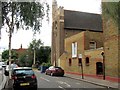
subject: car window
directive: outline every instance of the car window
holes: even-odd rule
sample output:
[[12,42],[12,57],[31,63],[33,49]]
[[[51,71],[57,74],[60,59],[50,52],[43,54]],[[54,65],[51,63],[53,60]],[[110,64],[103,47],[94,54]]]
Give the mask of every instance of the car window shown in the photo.
[[18,75],[22,74],[27,75],[33,75],[35,73],[31,70],[15,70],[15,74]]
[[54,66],[50,66],[49,68],[50,70],[56,68]]
[[60,67],[55,67],[55,68],[59,69],[63,69]]

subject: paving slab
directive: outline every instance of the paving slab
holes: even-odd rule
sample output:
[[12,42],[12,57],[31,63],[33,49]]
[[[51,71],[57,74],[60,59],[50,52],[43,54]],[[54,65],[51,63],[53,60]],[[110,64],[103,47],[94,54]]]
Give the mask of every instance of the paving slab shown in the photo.
[[112,82],[107,80],[97,79],[98,78],[88,77],[84,76],[84,79],[81,79],[83,78],[79,75],[67,74],[66,72],[65,76],[71,78],[84,81],[90,83],[95,84],[109,88],[115,88],[120,89],[120,83],[116,82]]

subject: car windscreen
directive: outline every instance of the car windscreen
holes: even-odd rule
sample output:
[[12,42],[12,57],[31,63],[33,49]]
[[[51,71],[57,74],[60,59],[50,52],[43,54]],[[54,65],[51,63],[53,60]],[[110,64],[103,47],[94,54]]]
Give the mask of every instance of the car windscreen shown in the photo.
[[18,75],[33,75],[34,74],[33,70],[15,70],[15,74]]
[[59,69],[63,69],[60,67],[55,67],[55,68]]

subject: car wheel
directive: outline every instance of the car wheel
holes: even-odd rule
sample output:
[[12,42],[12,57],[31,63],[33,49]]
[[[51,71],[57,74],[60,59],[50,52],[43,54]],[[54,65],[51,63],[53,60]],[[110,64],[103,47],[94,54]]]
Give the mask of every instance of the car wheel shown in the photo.
[[53,76],[53,75],[52,71],[50,75]]
[[47,72],[44,73],[47,75]]
[[62,78],[64,75],[61,75]]
[[37,86],[35,86],[34,85],[33,90],[37,90]]

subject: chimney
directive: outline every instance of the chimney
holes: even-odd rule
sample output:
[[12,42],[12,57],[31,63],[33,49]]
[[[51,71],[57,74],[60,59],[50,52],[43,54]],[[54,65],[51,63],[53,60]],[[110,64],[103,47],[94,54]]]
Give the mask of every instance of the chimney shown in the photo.
[[21,50],[22,48],[22,43],[21,45]]

